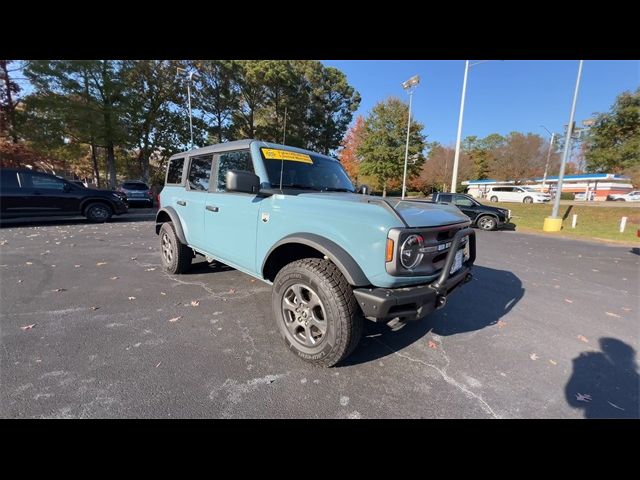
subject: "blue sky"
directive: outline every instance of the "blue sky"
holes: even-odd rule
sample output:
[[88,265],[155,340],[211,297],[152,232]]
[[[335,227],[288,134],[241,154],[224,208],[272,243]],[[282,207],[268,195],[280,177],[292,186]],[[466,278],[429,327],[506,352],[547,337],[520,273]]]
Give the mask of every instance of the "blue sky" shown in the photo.
[[[462,136],[474,135],[485,136],[494,132],[506,134],[512,131],[530,132],[549,136],[539,125],[544,124],[550,131],[561,132],[568,121],[579,62],[574,60],[526,61],[507,60],[486,62],[470,67],[468,78]],[[374,104],[393,94],[408,102],[408,97],[401,87],[402,82],[418,73],[422,79],[413,97],[412,116],[426,127],[427,141],[437,141],[446,145],[455,143],[464,70],[464,60],[423,60],[419,61],[381,60],[322,60],[325,65],[337,67],[347,75],[348,81],[361,93],[362,101],[357,114],[367,115]],[[584,64],[576,111],[576,124],[598,112],[608,111],[618,94],[626,90],[635,90],[640,84],[640,61],[612,61],[586,60]]]

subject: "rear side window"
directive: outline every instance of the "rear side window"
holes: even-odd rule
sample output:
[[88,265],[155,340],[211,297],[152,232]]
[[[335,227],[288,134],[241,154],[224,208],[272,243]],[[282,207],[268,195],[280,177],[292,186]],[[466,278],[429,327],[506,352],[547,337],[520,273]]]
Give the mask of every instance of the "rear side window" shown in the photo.
[[254,172],[251,156],[248,150],[239,151],[226,152],[219,155],[218,160],[218,166],[217,189],[218,192],[222,192],[226,190],[226,174],[228,170],[241,170]]
[[208,191],[209,187],[213,157],[212,153],[207,155],[203,155],[191,158],[188,179],[189,188],[192,190],[201,191]]
[[0,188],[5,189],[15,189],[20,188],[18,181],[17,174],[18,173],[14,172],[0,171]]
[[449,194],[443,194],[438,196],[438,200],[441,202],[446,202],[448,203],[452,201],[452,196]]
[[176,158],[169,161],[167,172],[166,184],[182,184],[182,177],[184,166],[184,158]]

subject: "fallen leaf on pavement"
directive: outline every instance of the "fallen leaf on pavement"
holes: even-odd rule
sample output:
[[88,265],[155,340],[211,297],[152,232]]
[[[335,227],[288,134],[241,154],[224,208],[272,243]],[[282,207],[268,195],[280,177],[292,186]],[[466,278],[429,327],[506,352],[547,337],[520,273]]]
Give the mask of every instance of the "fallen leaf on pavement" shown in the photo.
[[498,327],[501,328],[505,327],[507,324],[507,323],[501,320],[500,319],[497,323]]
[[137,259],[137,257],[131,257],[131,258],[129,259],[133,261]]
[[191,306],[197,306],[201,303],[199,301],[193,300],[195,301],[191,301]]
[[576,395],[575,393],[576,399],[576,400],[584,402],[589,402],[593,399],[592,398],[589,394],[585,394],[577,393]]
[[159,362],[155,367],[158,368],[161,364],[163,362]]
[[134,300],[137,298],[134,296],[129,296],[128,299],[130,300]]
[[157,268],[153,267],[151,268],[147,268],[146,271],[153,271]]
[[530,353],[530,359],[533,360],[537,360],[539,358],[537,354],[536,353],[532,353],[531,355]]
[[160,292],[161,295],[166,295],[166,293],[164,292]]
[[593,272],[599,272],[599,270],[597,269],[592,269]]
[[78,268],[82,266],[80,264],[76,264],[75,266],[74,264],[74,268]]
[[169,322],[175,322],[182,318],[182,316],[179,316],[169,319]]
[[108,262],[99,262],[95,265],[97,266],[101,266],[106,264]]
[[606,312],[605,311],[606,315],[617,318],[621,318],[621,316],[617,314],[610,312]]
[[32,265],[33,263],[28,261],[27,260],[26,265]]
[[17,283],[21,283],[24,281],[20,279],[21,280],[17,280]]
[[63,288],[58,288],[54,290],[51,291],[56,292],[63,292],[67,290]]
[[115,277],[110,277],[111,280],[115,280],[119,278],[118,276],[113,276]]
[[631,309],[626,307],[624,307],[621,309],[627,312],[631,311]]
[[428,343],[429,348],[436,349],[437,349],[437,344],[431,340],[429,340]]
[[228,293],[231,294],[235,293],[235,289],[230,289]]
[[587,338],[582,335],[578,335],[578,337],[577,338],[582,341],[586,343],[590,342],[589,341]]
[[569,304],[573,303],[573,301],[569,299],[565,299],[567,298],[563,299],[566,301],[564,302],[571,303]]
[[99,306],[91,306],[91,308],[90,306],[91,310],[96,310],[100,308]]
[[550,359],[549,362],[550,363],[553,365],[557,365],[557,362],[553,360]]
[[32,325],[27,325],[20,327],[23,331],[25,330],[29,330],[33,328],[36,324],[30,324]]

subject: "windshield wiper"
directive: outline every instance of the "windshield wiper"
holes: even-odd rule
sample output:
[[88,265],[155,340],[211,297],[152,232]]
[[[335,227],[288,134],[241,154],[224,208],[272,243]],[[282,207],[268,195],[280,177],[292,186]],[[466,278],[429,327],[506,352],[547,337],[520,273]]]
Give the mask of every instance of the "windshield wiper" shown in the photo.
[[347,188],[342,188],[324,187],[326,188],[322,188],[321,191],[338,192],[342,192],[355,193],[355,191]]
[[298,184],[284,184],[283,183],[282,188],[287,188],[302,189],[306,190],[321,191],[318,188],[306,185]]

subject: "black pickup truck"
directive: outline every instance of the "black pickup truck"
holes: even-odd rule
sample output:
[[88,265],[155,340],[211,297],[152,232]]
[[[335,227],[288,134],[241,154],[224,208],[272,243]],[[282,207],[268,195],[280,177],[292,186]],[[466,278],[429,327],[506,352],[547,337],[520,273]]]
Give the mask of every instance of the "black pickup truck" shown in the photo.
[[459,208],[461,211],[471,219],[472,225],[484,230],[495,230],[507,224],[512,216],[510,210],[481,204],[471,196],[466,194],[440,193],[436,193],[431,196],[431,201],[437,203],[452,204]]

